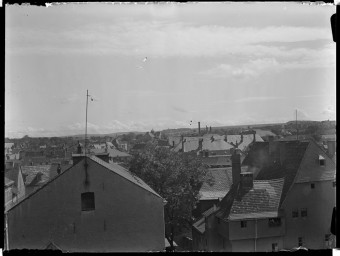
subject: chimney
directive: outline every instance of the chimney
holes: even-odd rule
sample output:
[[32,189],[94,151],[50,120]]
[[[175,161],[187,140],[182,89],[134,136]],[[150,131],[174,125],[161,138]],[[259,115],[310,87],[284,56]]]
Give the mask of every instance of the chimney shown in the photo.
[[234,185],[238,185],[240,181],[241,168],[241,164],[240,155],[238,151],[236,150],[232,150],[232,177],[233,183]]
[[286,159],[286,142],[280,142],[279,146],[280,154],[280,162],[282,166],[283,164]]
[[256,131],[254,129],[253,134],[253,142],[256,142]]
[[200,136],[200,122],[198,122],[198,133]]
[[272,155],[274,151],[274,137],[272,136],[268,136],[268,143],[269,151],[269,155]]
[[77,154],[81,154],[82,153],[82,149],[80,144],[78,140],[77,153]]
[[109,144],[105,143],[105,153],[109,152],[108,151],[108,145]]
[[240,173],[240,187],[243,189],[252,189],[253,187],[253,173],[251,172],[243,172],[245,173]]
[[175,147],[175,141],[172,141],[172,146]]
[[182,152],[185,152],[185,148],[184,145],[185,147],[184,143],[186,142],[185,138],[184,140],[182,136]]
[[335,155],[336,143],[335,141],[329,140],[327,142],[327,148],[328,154],[332,157]]
[[201,151],[203,147],[203,138],[201,138],[199,139],[199,143],[198,150],[200,150]]
[[215,141],[214,140],[214,136],[211,136],[211,142]]
[[206,133],[208,133],[208,126],[206,124]]
[[212,130],[211,125],[210,127],[210,133]]

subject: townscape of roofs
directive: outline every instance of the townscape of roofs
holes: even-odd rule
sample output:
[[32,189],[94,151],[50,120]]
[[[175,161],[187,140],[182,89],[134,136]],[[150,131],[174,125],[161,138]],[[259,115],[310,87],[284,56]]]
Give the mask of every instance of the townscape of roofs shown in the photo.
[[[134,155],[144,151],[150,142],[159,147],[165,147],[174,152],[194,154],[204,162],[209,170],[200,190],[200,199],[193,213],[194,223],[191,230],[184,233],[175,243],[178,249],[201,251],[275,251],[294,248],[326,249],[334,247],[334,237],[329,230],[331,213],[335,203],[334,193],[335,183],[336,136],[328,131],[335,129],[335,124],[329,121],[319,123],[300,123],[296,127],[290,121],[285,125],[274,125],[270,127],[247,127],[226,129],[207,127],[203,130],[198,122],[198,129],[179,133],[168,130],[158,132],[152,131],[141,134],[128,133],[117,136],[88,137],[86,155],[83,139],[70,137],[38,138],[7,139],[5,143],[5,195],[6,239],[7,249],[24,248],[56,249],[65,251],[159,251],[170,245],[164,237],[164,199],[143,181],[128,170],[130,161]],[[213,178],[214,182],[210,182],[208,176]],[[88,226],[85,222],[94,223]]]

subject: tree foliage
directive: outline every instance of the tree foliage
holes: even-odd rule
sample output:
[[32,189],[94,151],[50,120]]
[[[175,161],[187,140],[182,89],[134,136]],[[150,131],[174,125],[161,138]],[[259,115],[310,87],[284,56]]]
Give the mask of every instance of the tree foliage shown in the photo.
[[165,217],[165,225],[166,235],[172,247],[174,236],[180,234],[184,230],[190,229],[193,223],[192,212],[199,199],[199,191],[207,172],[207,168],[195,154],[174,152],[162,147],[156,147],[154,143],[149,143],[145,151],[134,156],[130,163],[130,171],[134,173],[141,178],[160,195],[167,201],[164,209]]

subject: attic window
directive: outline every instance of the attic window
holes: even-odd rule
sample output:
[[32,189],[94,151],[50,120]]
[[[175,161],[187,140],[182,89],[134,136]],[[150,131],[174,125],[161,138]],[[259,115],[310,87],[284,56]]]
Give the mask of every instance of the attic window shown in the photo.
[[325,166],[325,158],[323,156],[319,155],[319,165],[321,166]]
[[81,193],[81,201],[82,211],[88,211],[95,210],[95,200],[94,193],[92,192]]
[[292,218],[297,218],[299,215],[298,209],[293,209],[292,212]]
[[314,189],[315,188],[315,184],[313,183],[311,183],[311,189]]

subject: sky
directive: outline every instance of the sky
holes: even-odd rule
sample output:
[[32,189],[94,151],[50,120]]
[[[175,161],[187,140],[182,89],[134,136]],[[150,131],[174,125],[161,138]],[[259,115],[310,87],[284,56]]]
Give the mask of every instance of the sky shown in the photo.
[[5,42],[5,136],[12,138],[28,135],[33,137],[74,135],[85,133],[87,89],[90,96],[88,104],[88,133],[112,133],[116,132],[161,130],[170,128],[196,128],[197,122],[201,122],[201,127],[209,126],[244,125],[287,122],[295,119],[295,110],[298,110],[298,120],[335,120],[335,57],[335,44],[332,39],[330,17],[335,11],[335,6],[329,5],[276,2],[244,3],[240,2],[156,3],[140,3],[82,3],[54,4],[48,7],[24,5],[6,5]]

